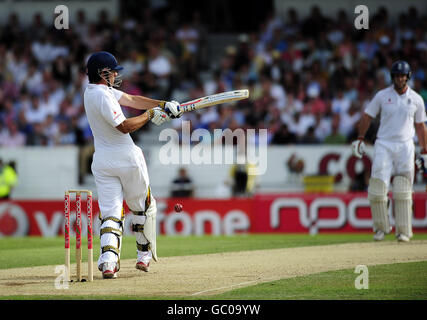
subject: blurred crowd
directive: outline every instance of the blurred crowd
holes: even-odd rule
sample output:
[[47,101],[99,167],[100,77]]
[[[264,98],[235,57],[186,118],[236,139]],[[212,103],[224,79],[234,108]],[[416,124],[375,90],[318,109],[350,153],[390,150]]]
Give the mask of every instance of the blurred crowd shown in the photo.
[[[389,69],[394,60],[403,59],[409,62],[414,73],[409,83],[427,101],[427,16],[413,8],[401,13],[394,22],[385,8],[381,8],[370,17],[369,30],[355,30],[352,17],[340,9],[335,17],[323,15],[319,7],[313,7],[309,16],[300,19],[297,11],[290,9],[283,20],[272,13],[257,32],[239,35],[236,43],[225,48],[217,63],[211,60],[208,38],[209,26],[204,25],[199,13],[195,12],[192,19],[183,21],[173,12],[167,12],[162,20],[154,19],[150,10],[144,10],[144,19],[123,16],[115,22],[102,10],[96,22],[88,23],[84,11],[77,12],[77,22],[67,30],[56,30],[51,22],[45,22],[40,15],[35,15],[31,24],[25,27],[14,13],[0,29],[0,147],[32,146],[91,145],[93,139],[84,111],[82,95],[87,82],[85,64],[90,53],[101,50],[112,52],[124,67],[121,90],[130,93],[165,100],[185,101],[218,92],[249,87],[250,98],[232,105],[223,105],[185,114],[181,119],[173,120],[171,125],[179,128],[181,120],[190,120],[192,128],[267,129],[269,144],[342,144],[353,140],[361,113],[375,92],[391,84]],[[367,135],[367,141],[374,141],[378,123],[374,121]],[[136,116],[142,111],[124,108],[125,116]],[[145,126],[138,134],[142,134],[151,127]]]
[[[345,144],[357,137],[357,124],[363,111],[376,92],[391,84],[389,70],[394,60],[403,59],[410,63],[413,73],[409,85],[427,101],[427,17],[413,8],[400,14],[393,24],[386,8],[381,8],[370,17],[369,30],[355,30],[353,19],[340,9],[335,17],[325,17],[318,7],[313,7],[309,16],[301,20],[295,10],[289,10],[285,20],[271,14],[258,33],[240,36],[238,45],[228,47],[214,78],[215,82],[211,90],[210,82],[204,84],[205,93],[247,87],[251,90],[250,101],[243,101],[231,108],[226,107],[207,110],[204,114],[188,114],[198,127],[215,128],[264,128],[268,130],[268,140],[270,144]],[[367,140],[373,143],[379,122],[374,121],[366,136]]]

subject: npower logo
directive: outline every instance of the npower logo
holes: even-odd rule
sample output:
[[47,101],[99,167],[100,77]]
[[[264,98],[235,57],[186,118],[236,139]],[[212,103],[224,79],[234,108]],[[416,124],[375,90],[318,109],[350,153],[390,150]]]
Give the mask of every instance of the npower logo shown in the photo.
[[[362,219],[357,217],[357,211],[361,208],[369,208],[369,202],[366,198],[358,197],[353,198],[347,205],[344,200],[337,197],[322,197],[314,200],[309,204],[303,199],[299,198],[278,198],[274,200],[270,207],[270,228],[275,229],[280,227],[281,223],[285,223],[286,219],[286,209],[297,209],[300,223],[303,227],[307,228],[311,234],[315,234],[321,229],[339,229],[345,226],[347,223],[355,228],[362,229],[372,229],[372,219]],[[321,208],[333,208],[337,213],[337,217],[333,218],[319,218],[319,212]],[[418,218],[412,217],[412,226],[422,228],[427,226],[427,201],[426,204],[426,210],[424,218]],[[392,202],[390,202],[389,211],[390,224],[394,227],[395,223],[392,213],[393,209]]]

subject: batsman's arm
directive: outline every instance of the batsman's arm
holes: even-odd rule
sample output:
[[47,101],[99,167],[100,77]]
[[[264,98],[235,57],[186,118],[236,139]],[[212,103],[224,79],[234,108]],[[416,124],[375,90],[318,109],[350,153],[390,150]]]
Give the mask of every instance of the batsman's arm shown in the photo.
[[143,126],[149,121],[151,120],[154,115],[154,114],[153,110],[150,110],[138,116],[130,118],[125,119],[122,123],[115,127],[121,132],[125,134],[133,132],[139,129]]
[[424,122],[420,122],[422,123],[415,123],[416,134],[417,134],[419,146],[425,151],[427,151],[427,129]]
[[369,128],[370,125],[373,118],[371,116],[364,112],[360,120],[358,128],[358,138],[360,138],[364,139],[366,133]]
[[166,102],[167,101],[152,99],[147,97],[127,94],[128,93],[123,93],[121,97],[118,102],[121,105],[133,108],[135,109],[144,110],[150,109],[159,106],[163,108]]

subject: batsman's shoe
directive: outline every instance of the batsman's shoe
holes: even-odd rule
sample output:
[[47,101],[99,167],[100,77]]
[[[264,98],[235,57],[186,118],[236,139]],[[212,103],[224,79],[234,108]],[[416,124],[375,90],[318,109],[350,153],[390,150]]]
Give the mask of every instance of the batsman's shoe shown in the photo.
[[375,234],[373,238],[374,238],[375,241],[380,241],[384,240],[385,236],[385,233],[383,231],[379,230],[375,233]]
[[137,250],[137,259],[136,268],[143,271],[148,272],[149,270],[150,263],[152,256],[152,255],[151,251],[143,251]]
[[150,263],[151,262],[145,263],[141,261],[136,263],[136,269],[137,269],[147,272],[149,271],[149,267]]
[[117,263],[115,262],[104,262],[102,266],[102,275],[104,279],[108,279],[117,278]]
[[410,241],[409,237],[405,236],[407,235],[400,234],[397,236],[397,240],[400,242],[408,242]]

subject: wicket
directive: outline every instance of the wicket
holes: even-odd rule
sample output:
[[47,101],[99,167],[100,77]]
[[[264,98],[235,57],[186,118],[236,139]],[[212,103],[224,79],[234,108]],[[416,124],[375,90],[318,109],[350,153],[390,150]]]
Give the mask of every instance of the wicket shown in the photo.
[[77,281],[82,281],[82,274],[81,265],[82,259],[81,236],[82,227],[81,208],[81,194],[85,193],[87,197],[87,226],[88,248],[88,281],[93,281],[93,241],[92,218],[92,191],[88,190],[69,190],[65,192],[64,206],[65,222],[65,228],[64,232],[65,240],[65,263],[68,281],[70,281],[70,205],[70,193],[76,193],[76,255],[77,277]]

